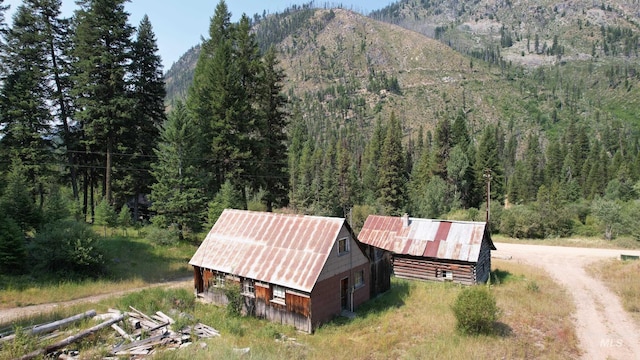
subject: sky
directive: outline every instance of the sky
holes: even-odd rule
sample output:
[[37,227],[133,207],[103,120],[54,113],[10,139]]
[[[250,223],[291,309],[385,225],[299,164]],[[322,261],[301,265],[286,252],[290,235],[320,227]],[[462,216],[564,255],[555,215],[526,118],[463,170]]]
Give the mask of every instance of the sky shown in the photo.
[[[143,16],[147,14],[153,27],[164,68],[166,72],[189,48],[200,43],[202,36],[207,36],[210,20],[214,13],[219,0],[132,0],[125,4],[126,11],[130,14],[128,23],[137,28]],[[297,1],[293,0],[225,0],[232,15],[232,21],[237,21],[244,12],[250,17],[257,13],[262,14],[264,10],[268,13],[279,12],[294,4],[299,5],[310,2],[306,0]],[[354,10],[366,14],[395,2],[395,0],[345,0],[336,2],[330,1],[315,1],[316,6],[324,7],[325,2],[329,6],[336,6],[340,5],[344,8]],[[63,16],[71,16],[74,10],[78,8],[74,0],[62,0],[62,10]],[[6,21],[10,26],[13,12],[23,2],[20,0],[5,0],[4,4],[12,6],[6,16]]]

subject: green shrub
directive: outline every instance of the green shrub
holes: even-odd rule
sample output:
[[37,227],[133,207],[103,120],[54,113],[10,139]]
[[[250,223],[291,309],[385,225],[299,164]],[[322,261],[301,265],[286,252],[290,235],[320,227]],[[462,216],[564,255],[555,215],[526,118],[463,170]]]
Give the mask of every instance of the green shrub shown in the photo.
[[178,243],[180,239],[180,231],[174,226],[167,228],[162,228],[155,226],[149,226],[145,228],[145,239],[151,243],[158,245],[166,246],[173,245]]
[[59,221],[45,225],[42,230],[38,232],[29,246],[29,256],[37,274],[49,273],[57,274],[67,277],[77,277],[96,276],[104,273],[104,256],[94,231],[87,224],[80,222],[68,220]]
[[226,284],[224,288],[224,293],[228,300],[227,309],[228,314],[233,316],[237,316],[241,315],[242,307],[242,302],[243,298],[241,294],[240,287],[238,284]]
[[495,298],[488,288],[483,286],[473,286],[464,289],[458,296],[453,304],[452,309],[456,318],[458,330],[465,334],[473,335],[482,334],[490,334],[494,328],[494,324],[498,318],[499,310],[496,304]]

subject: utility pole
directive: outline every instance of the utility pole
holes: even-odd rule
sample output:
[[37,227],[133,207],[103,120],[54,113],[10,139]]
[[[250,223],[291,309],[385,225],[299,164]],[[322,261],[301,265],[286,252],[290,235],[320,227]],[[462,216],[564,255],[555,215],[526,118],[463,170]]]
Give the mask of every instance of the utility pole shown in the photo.
[[491,179],[492,181],[491,169],[485,169],[483,175],[483,176],[486,180],[487,186],[486,202],[487,200],[486,211],[486,221],[487,225],[489,224],[490,220],[490,208],[491,186]]

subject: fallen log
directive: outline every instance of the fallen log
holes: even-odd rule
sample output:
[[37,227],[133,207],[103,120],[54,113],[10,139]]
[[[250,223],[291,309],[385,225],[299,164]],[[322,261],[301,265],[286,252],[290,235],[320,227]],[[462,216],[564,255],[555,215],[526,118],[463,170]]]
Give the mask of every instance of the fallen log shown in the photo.
[[[42,324],[36,325],[26,332],[26,334],[33,335],[52,332],[62,327],[81,320],[87,318],[96,316],[96,310],[89,310],[84,313],[76,315],[63,319],[49,323]],[[0,338],[0,343],[15,339],[15,334],[13,334],[8,336]]]
[[48,346],[42,349],[37,350],[23,356],[18,359],[23,360],[27,360],[32,359],[38,356],[47,354],[62,348],[94,333],[104,328],[111,326],[111,325],[121,321],[124,319],[124,314],[83,331],[75,335],[69,337],[57,343]]

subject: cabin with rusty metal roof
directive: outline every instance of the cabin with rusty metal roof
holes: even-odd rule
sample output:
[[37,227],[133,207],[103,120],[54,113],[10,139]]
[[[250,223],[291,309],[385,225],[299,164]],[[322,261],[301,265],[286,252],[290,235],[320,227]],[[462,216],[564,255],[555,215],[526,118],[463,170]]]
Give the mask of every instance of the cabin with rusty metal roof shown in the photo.
[[485,222],[453,221],[411,218],[407,215],[400,217],[369,215],[357,238],[365,244],[391,252],[394,275],[402,278],[441,281],[451,281],[464,284],[473,284],[486,282],[489,278],[491,266],[491,250],[496,250]]
[[311,333],[319,325],[346,311],[351,313],[370,298],[370,262],[364,251],[364,245],[358,242],[345,219],[337,218],[282,214],[226,209],[221,215],[189,262],[193,266],[195,290],[198,297],[223,305],[229,302],[225,292],[229,285],[240,288],[243,313],[294,326],[300,330]]

